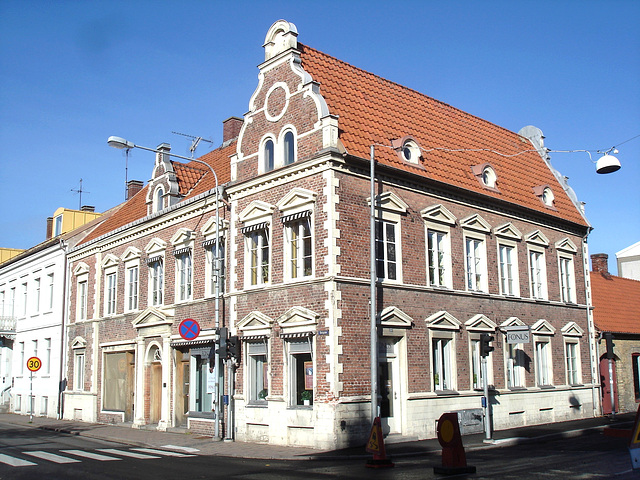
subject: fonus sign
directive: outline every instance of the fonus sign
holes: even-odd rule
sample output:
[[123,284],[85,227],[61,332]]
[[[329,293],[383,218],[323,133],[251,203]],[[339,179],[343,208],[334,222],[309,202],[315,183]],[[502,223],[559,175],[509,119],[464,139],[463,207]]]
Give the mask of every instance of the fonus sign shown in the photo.
[[506,327],[505,331],[508,344],[513,344],[530,343],[530,328],[527,326],[521,326],[517,325],[515,326]]

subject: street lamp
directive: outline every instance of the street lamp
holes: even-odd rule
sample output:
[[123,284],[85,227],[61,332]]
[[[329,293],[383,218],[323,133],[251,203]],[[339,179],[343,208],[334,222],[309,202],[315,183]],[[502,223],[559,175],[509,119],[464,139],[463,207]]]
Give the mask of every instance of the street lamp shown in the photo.
[[[136,148],[156,153],[160,153],[181,159],[200,164],[208,168],[214,176],[215,184],[216,237],[215,252],[214,258],[215,266],[214,272],[216,279],[214,297],[214,315],[216,332],[219,328],[220,274],[220,239],[219,190],[218,178],[214,169],[207,163],[200,160],[187,157],[171,153],[161,152],[159,150],[138,145],[123,138],[115,136],[110,136],[107,141],[109,146],[119,149],[129,150]],[[221,405],[219,390],[219,352],[215,351],[214,376],[216,380],[215,386],[216,390],[216,406],[217,410],[216,414],[219,414]],[[217,417],[214,424],[215,436],[219,437],[219,422]]]

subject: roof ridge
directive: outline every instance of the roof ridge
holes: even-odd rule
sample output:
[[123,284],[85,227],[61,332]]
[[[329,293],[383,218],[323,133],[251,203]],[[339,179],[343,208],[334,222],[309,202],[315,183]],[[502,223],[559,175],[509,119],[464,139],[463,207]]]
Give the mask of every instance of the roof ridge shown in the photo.
[[376,74],[326,53],[322,51],[302,43],[298,41],[298,48],[302,53],[305,48],[311,50],[326,57],[328,57],[355,70],[362,72],[372,77],[396,86],[430,100],[436,103],[468,116],[490,124],[502,130],[519,136],[523,138],[520,134],[472,113],[466,111],[417,90]]

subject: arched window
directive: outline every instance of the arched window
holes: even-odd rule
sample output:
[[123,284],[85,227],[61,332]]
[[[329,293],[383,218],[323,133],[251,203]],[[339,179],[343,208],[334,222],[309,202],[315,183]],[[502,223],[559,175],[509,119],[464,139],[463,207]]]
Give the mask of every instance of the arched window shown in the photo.
[[265,172],[270,171],[274,169],[274,144],[273,140],[269,139],[264,143],[264,168]]
[[156,191],[154,202],[154,212],[157,212],[163,209],[163,203],[164,191],[162,187],[159,187]]
[[294,135],[292,131],[286,131],[284,138],[284,143],[283,147],[284,153],[284,165],[289,165],[295,161],[295,152]]

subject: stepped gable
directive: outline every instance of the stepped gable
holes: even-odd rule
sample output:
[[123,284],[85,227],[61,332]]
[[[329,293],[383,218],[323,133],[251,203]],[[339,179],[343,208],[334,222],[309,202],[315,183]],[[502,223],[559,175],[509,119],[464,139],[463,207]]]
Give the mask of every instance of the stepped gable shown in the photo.
[[[370,73],[302,44],[298,43],[303,68],[320,86],[320,93],[325,99],[331,114],[339,116],[340,139],[348,154],[368,160],[371,144],[390,145],[392,140],[397,140],[409,135],[415,139],[423,150],[420,165],[413,165],[402,160],[395,150],[377,146],[375,153],[378,162],[440,182],[512,203],[584,226],[586,222],[529,140],[515,133],[413,90]],[[472,171],[472,166],[489,163],[498,175],[497,192],[482,186]],[[555,209],[546,207],[532,189],[545,185],[551,186],[555,199]],[[499,151],[502,155],[487,151],[468,151],[470,149]],[[439,148],[465,151],[429,150]]]
[[590,272],[592,296],[594,308],[594,322],[598,330],[605,332],[636,334],[640,334],[640,281],[620,277],[600,272]]
[[[122,205],[116,213],[96,228],[82,243],[86,243],[120,228],[130,223],[143,218],[147,216],[147,206],[146,201],[149,185],[147,184],[136,194]],[[183,163],[172,161],[175,172],[180,189],[180,194],[185,196],[182,201],[199,195],[215,188],[215,180],[208,168],[196,162]],[[212,166],[217,174],[220,186],[230,180],[230,156],[235,153],[236,141],[208,153],[197,159]]]

